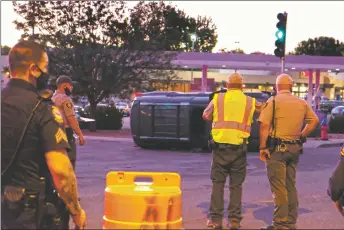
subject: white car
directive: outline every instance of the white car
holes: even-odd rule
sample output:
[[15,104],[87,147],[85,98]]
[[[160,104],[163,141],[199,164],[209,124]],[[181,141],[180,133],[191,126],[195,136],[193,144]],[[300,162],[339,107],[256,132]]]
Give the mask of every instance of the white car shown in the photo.
[[119,102],[115,103],[116,108],[121,112],[122,112],[123,116],[130,116],[130,109],[128,104],[124,102]]

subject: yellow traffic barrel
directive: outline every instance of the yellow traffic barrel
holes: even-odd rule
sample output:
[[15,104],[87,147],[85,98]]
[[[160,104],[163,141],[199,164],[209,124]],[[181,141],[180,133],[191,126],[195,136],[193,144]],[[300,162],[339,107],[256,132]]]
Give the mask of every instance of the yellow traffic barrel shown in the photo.
[[106,177],[106,184],[104,204],[103,229],[182,229],[182,204],[181,179],[179,174],[175,173],[155,172],[109,172]]

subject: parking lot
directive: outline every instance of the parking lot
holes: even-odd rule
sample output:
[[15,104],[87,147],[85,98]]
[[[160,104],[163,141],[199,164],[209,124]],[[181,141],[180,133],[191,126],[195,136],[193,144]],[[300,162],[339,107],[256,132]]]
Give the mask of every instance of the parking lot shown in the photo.
[[[203,229],[205,225],[209,203],[211,184],[209,176],[210,172],[211,154],[207,153],[195,153],[183,151],[163,150],[145,150],[135,147],[131,139],[123,139],[109,141],[97,140],[88,140],[85,146],[79,148],[76,172],[83,206],[88,216],[88,229],[97,229],[101,228],[102,217],[104,212],[103,207],[103,202],[106,174],[111,171],[141,171],[176,172],[180,174],[182,178],[183,204],[183,214],[184,228]],[[306,149],[305,153],[301,158],[298,170],[297,180],[300,200],[298,228],[320,228],[343,229],[343,219],[334,208],[326,193],[328,179],[339,157],[339,148],[320,148],[318,149]],[[265,172],[265,166],[258,158],[256,153],[250,153],[248,160],[248,172],[244,187],[243,205],[244,217],[242,224],[244,229],[256,229],[271,223],[273,208],[272,198]],[[227,202],[228,195],[227,191],[225,197]],[[123,212],[128,212],[123,206]]]

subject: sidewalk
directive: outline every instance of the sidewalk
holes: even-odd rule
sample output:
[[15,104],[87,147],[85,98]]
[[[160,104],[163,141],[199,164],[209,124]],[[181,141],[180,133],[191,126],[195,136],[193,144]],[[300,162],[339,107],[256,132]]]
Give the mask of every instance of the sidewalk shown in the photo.
[[[83,130],[84,135],[86,139],[93,140],[115,141],[132,141],[132,138],[131,133],[129,129],[125,129],[121,130],[100,130],[96,132],[90,132],[87,130]],[[321,138],[308,138],[306,143],[304,144],[304,148],[317,148],[334,147],[338,147],[344,144],[344,134],[329,134],[329,140],[325,141],[320,139]]]

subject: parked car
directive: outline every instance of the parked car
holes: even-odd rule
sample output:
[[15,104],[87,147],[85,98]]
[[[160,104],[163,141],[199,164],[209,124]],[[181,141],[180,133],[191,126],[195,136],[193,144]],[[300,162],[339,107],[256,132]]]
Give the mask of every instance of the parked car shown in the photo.
[[320,109],[321,111],[330,113],[332,110],[334,108],[338,106],[344,106],[344,101],[342,100],[330,100],[323,98],[322,98],[320,102]]
[[338,106],[334,108],[333,108],[329,117],[329,127],[331,131],[331,132],[338,133],[344,133],[344,106]]
[[121,112],[122,112],[123,116],[130,116],[130,109],[128,104],[124,102],[119,102],[115,103],[116,108]]

